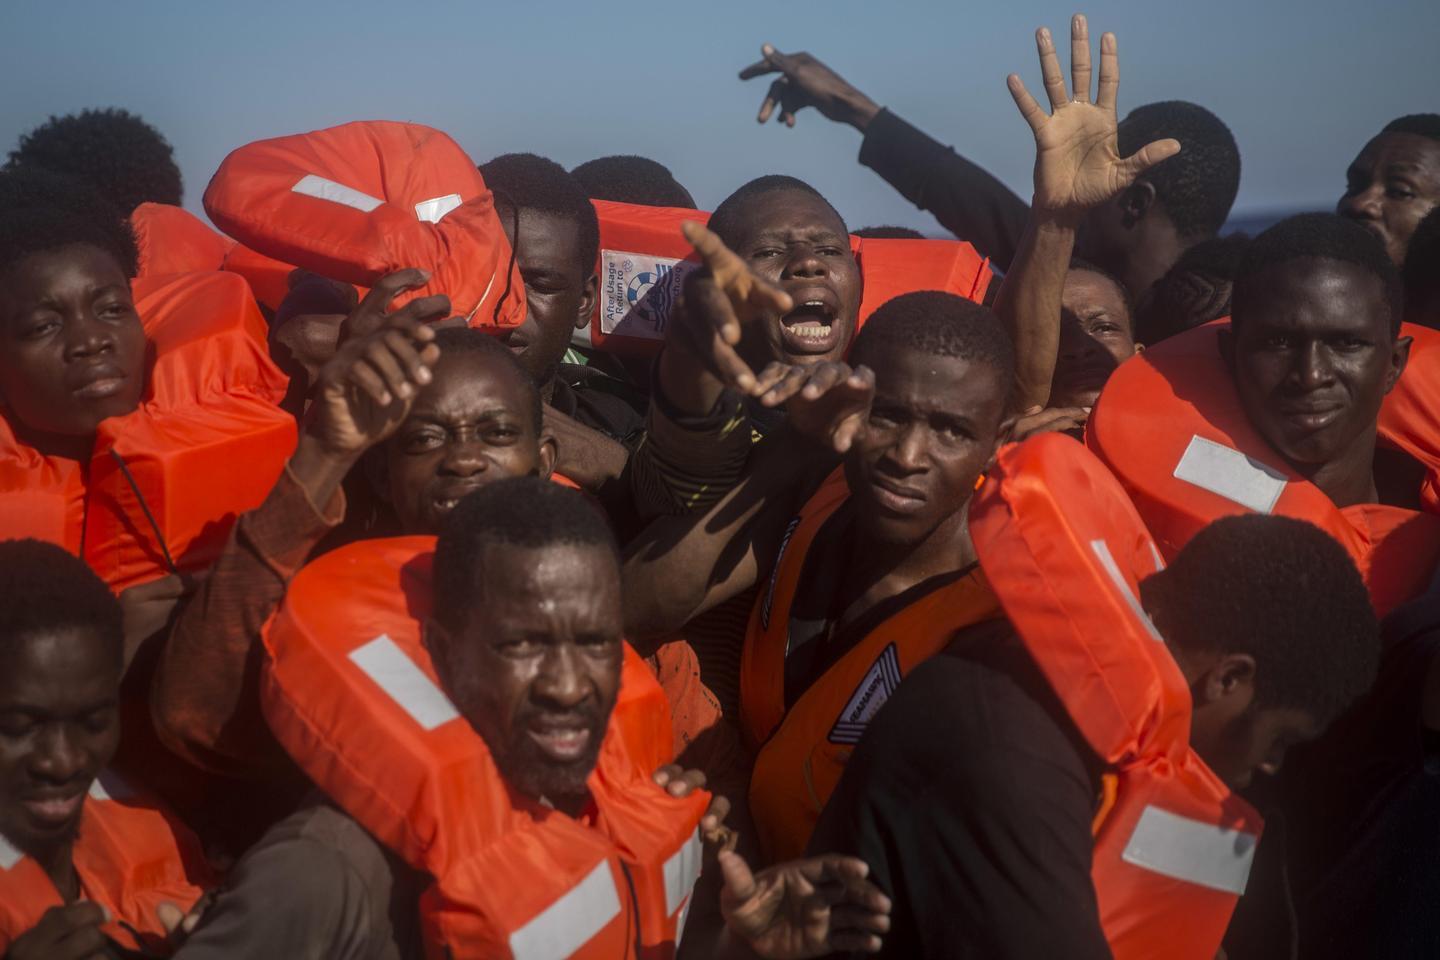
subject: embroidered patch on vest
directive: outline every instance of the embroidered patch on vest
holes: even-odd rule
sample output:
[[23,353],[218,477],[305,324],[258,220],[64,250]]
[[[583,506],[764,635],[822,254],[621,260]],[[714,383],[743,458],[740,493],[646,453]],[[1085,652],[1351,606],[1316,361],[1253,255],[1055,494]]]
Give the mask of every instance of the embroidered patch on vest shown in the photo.
[[[761,613],[762,629],[768,630],[775,590],[785,553],[791,538],[801,521],[801,517],[797,516],[791,520],[783,534],[769,581]],[[787,640],[787,654],[788,652],[788,638]]]
[[828,735],[829,742],[837,744],[855,744],[859,742],[869,722],[899,686],[901,679],[897,648],[892,642],[884,649],[871,666],[851,696]]

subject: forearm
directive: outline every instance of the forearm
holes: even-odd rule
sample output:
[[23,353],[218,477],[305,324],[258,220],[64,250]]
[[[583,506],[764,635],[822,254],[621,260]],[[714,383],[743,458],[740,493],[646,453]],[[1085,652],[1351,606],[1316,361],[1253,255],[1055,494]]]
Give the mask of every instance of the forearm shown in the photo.
[[994,303],[994,310],[1011,334],[1017,360],[1017,386],[1014,409],[1020,413],[1035,406],[1044,407],[1048,401],[1059,347],[1063,290],[1074,244],[1075,229],[1073,221],[1037,212],[1030,219],[1013,262]]
[[911,202],[932,214],[946,229],[972,245],[1002,270],[1010,269],[1029,211],[1025,202],[989,172],[930,137],[888,110],[880,110],[867,126],[859,160],[882,177]]
[[265,502],[239,519],[225,548],[196,593],[182,609],[161,654],[152,691],[151,709],[155,724],[167,746],[197,765],[225,773],[247,771],[267,753],[264,721],[258,714],[258,678],[262,658],[259,640],[262,627],[282,599],[289,580],[303,564],[317,543],[344,517],[344,499],[339,487],[346,465],[322,455],[304,438]]
[[657,388],[648,412],[645,441],[631,457],[626,477],[637,516],[644,521],[706,509],[738,484],[751,454],[752,432],[744,404],[737,394],[722,394],[703,416],[686,416],[672,405],[667,394]]

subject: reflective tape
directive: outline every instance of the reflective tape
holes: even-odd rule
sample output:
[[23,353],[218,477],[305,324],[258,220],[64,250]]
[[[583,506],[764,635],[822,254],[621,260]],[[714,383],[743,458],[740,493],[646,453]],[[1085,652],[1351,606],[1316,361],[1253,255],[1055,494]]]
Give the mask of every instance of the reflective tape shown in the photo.
[[421,222],[438,223],[450,212],[462,204],[461,197],[457,192],[447,195],[433,198],[416,203],[414,207],[416,216]]
[[1270,514],[1285,488],[1288,479],[1279,471],[1232,448],[1197,436],[1193,436],[1173,473],[1173,477],[1207,490],[1258,513]]
[[666,915],[673,916],[684,905],[701,873],[702,859],[702,848],[698,830],[664,863],[663,874],[666,896]]
[[0,870],[9,870],[24,858],[25,854],[7,840],[4,836],[0,834]]
[[88,793],[91,798],[102,801],[113,800],[124,801],[133,797],[135,792],[127,783],[111,770],[107,768],[101,771],[96,780],[92,781]]
[[326,178],[311,174],[304,177],[292,187],[292,192],[330,201],[369,213],[381,205],[385,201]]
[[1138,618],[1155,641],[1164,643],[1163,638],[1131,589],[1128,582],[1119,568],[1105,540],[1097,539],[1090,541],[1090,547],[1133,614]]
[[607,859],[600,862],[586,877],[509,937],[509,946],[515,960],[561,960],[570,956],[601,931],[620,913],[621,905],[609,863]]
[[440,688],[434,684],[415,662],[386,635],[382,635],[351,652],[349,658],[417,723],[428,732],[461,716],[458,711]]
[[1162,875],[1239,896],[1244,893],[1258,838],[1253,834],[1187,818],[1153,806],[1146,806],[1121,856],[1124,861]]

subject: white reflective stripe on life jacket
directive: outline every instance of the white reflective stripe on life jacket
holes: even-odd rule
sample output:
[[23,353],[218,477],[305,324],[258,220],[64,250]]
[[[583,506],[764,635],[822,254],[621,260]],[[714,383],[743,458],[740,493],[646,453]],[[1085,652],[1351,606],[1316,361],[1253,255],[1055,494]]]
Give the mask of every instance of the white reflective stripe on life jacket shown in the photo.
[[383,634],[351,652],[349,658],[394,701],[399,705],[426,731],[431,731],[459,717],[459,712],[444,693],[388,635]]
[[510,936],[509,946],[515,960],[553,960],[570,956],[608,925],[620,913],[621,905],[609,862],[605,860],[599,863],[585,878]]
[[[1097,539],[1090,542],[1090,547],[1131,611],[1142,623],[1154,641],[1163,642],[1163,638],[1134,594],[1116,562],[1105,540]],[[1156,559],[1158,565],[1159,559],[1157,554]]]
[[1172,878],[1237,895],[1244,893],[1257,841],[1253,834],[1190,819],[1154,806],[1146,806],[1121,856],[1126,862]]
[[1286,487],[1287,479],[1273,468],[1228,446],[1197,436],[1193,436],[1173,473],[1174,477],[1205,489],[1258,513],[1269,514]]
[[317,175],[311,174],[305,176],[292,187],[292,192],[330,201],[369,213],[382,205],[384,201],[355,189]]
[[432,223],[438,223],[450,212],[460,206],[463,201],[458,192],[417,202],[414,206],[415,214],[420,221]]
[[8,841],[4,836],[0,834],[0,870],[9,870],[24,858],[25,854]]
[[702,859],[702,848],[698,830],[664,863],[663,873],[666,896],[666,914],[673,917],[685,903],[701,873]]

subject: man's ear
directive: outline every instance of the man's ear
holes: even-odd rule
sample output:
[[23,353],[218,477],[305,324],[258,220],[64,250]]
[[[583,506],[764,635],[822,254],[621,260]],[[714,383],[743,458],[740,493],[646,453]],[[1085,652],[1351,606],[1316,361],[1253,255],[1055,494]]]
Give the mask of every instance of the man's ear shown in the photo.
[[1012,442],[1015,425],[1019,419],[1018,415],[1011,414],[1001,421],[997,430],[995,441],[982,473],[982,479],[994,466],[998,457],[999,450],[1006,444]]
[[1142,343],[1137,341],[1134,346],[1134,354],[1138,355],[1143,353],[1145,349],[1145,345]]
[[1135,182],[1123,192],[1115,201],[1122,211],[1121,224],[1128,228],[1133,227],[1145,218],[1155,208],[1156,194],[1154,186],[1142,179]]
[[1229,715],[1238,715],[1248,708],[1253,700],[1256,674],[1256,662],[1249,654],[1229,653],[1221,656],[1212,662],[1192,687],[1192,694],[1197,706],[1226,703],[1227,708],[1224,712]]
[[546,480],[550,479],[558,460],[558,441],[547,424],[542,429],[539,438],[539,469],[537,474],[540,479]]
[[590,325],[598,294],[598,274],[591,273],[584,283],[580,300],[578,313],[575,323],[575,330],[584,330]]
[[1386,378],[1385,391],[1386,395],[1392,391],[1407,365],[1413,338],[1409,336],[1403,336],[1396,339],[1392,353],[1391,364]]

